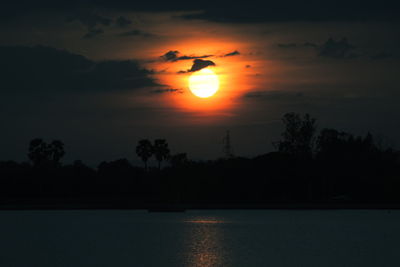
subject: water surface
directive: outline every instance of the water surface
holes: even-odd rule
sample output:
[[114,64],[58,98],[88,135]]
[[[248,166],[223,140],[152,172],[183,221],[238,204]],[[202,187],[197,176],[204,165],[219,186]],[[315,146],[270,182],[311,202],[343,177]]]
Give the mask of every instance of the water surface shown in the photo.
[[64,266],[72,267],[89,266],[132,267],[159,266],[165,267],[176,266],[199,267],[222,266],[240,267],[281,266],[316,266],[320,267],[339,266],[399,266],[400,260],[397,255],[400,241],[400,212],[384,210],[302,211],[285,210],[247,211],[236,210],[228,211],[191,211],[184,213],[148,213],[144,211],[83,211],[0,211],[0,267],[14,266],[19,267],[32,266],[49,267]]

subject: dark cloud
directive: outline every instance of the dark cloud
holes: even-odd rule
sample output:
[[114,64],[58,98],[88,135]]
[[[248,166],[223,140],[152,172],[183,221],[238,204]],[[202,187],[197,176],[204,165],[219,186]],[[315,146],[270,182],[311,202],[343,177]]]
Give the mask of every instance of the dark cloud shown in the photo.
[[213,61],[209,60],[195,59],[191,68],[186,71],[182,70],[178,71],[177,74],[181,74],[198,71],[209,66],[214,66],[216,65]]
[[117,18],[115,22],[118,27],[124,28],[130,25],[131,23],[132,25],[132,21],[122,16],[121,16]]
[[[94,11],[90,9],[83,9],[75,12],[71,15],[68,16],[67,21],[69,22],[78,21],[87,28],[87,33],[82,37],[87,39],[92,38],[104,33],[104,29],[102,27],[110,26],[113,22],[113,20],[104,16],[100,15]],[[132,21],[120,15],[115,21],[115,25],[120,28],[127,28],[132,22]],[[126,32],[121,33],[120,36],[148,36],[150,35],[139,30],[131,30]]]
[[285,43],[282,43],[278,44],[278,47],[283,48],[296,48],[299,46],[295,43],[287,43],[283,44]]
[[90,39],[95,37],[104,33],[104,31],[102,29],[92,28],[93,29],[89,29],[87,33],[82,37],[85,39]]
[[83,37],[83,38],[88,39],[95,37],[104,33],[104,31],[101,27],[106,26],[110,26],[112,23],[112,19],[103,16],[98,14],[94,11],[89,9],[81,9],[76,11],[71,15],[70,14],[67,18],[67,22],[79,21],[77,22],[79,22],[87,28],[87,32]]
[[144,32],[140,30],[135,29],[133,30],[128,31],[118,34],[118,35],[122,37],[129,37],[136,36],[149,37],[153,36],[152,34]]
[[256,99],[275,100],[282,100],[297,99],[304,96],[304,92],[294,92],[279,90],[271,90],[269,91],[260,91],[250,92],[244,95],[244,98]]
[[0,87],[2,91],[17,92],[22,90],[27,91],[62,91],[77,90],[81,91],[90,90],[98,91],[105,90],[137,89],[148,86],[155,86],[157,85],[151,77],[151,71],[141,68],[138,63],[132,60],[123,60],[125,61],[112,60],[97,62],[88,59],[83,56],[71,53],[66,51],[44,46],[27,47],[19,46],[0,46],[0,58],[2,58],[2,63],[0,66]]
[[244,67],[248,68],[251,68],[251,65],[247,65]]
[[279,43],[277,47],[285,49],[309,48],[313,48],[317,51],[317,55],[321,57],[326,57],[330,58],[343,59],[355,58],[359,56],[356,52],[356,47],[348,42],[347,38],[343,38],[337,41],[330,37],[325,43],[319,45],[315,43],[307,42],[299,44],[297,43]]
[[223,56],[223,57],[227,57],[232,56],[240,55],[240,52],[236,50],[235,51],[228,53],[224,55]]
[[175,50],[175,51],[170,50],[172,51],[170,51],[166,53],[162,56],[161,56],[164,60],[169,61],[173,61],[177,59],[179,53],[180,52]]
[[305,47],[309,47],[316,48],[319,46],[317,44],[309,42],[305,42],[303,45]]
[[211,57],[214,55],[210,55],[194,56],[195,55],[187,56],[188,55],[181,56],[177,56],[181,53],[180,52],[176,50],[174,51],[171,50],[160,57],[162,58],[166,61],[173,61],[171,62],[182,60],[200,59],[205,58]]
[[339,0],[327,7],[314,1],[308,1],[308,2],[292,0],[282,1],[255,1],[246,2],[246,5],[233,5],[227,1],[212,5],[197,13],[190,13],[181,17],[185,19],[197,19],[223,23],[249,23],[272,22],[303,21],[311,22],[334,21],[362,21],[381,20],[385,21],[400,20],[397,11],[400,6],[398,2],[393,1],[389,4],[386,2],[378,2],[371,0],[366,0],[361,3],[356,0]]
[[183,92],[183,90],[181,89],[155,89],[157,90],[152,90],[151,92],[156,94],[171,93],[178,93],[182,94]]
[[355,52],[355,46],[351,45],[346,38],[342,38],[341,40],[335,41],[334,39],[330,38],[325,42],[325,43],[318,48],[319,52],[318,56],[325,57],[341,59],[345,59],[358,57],[358,56]]
[[95,11],[86,9],[84,10],[79,10],[68,16],[67,19],[68,22],[78,21],[83,25],[84,25],[89,29],[94,28],[98,26],[110,26],[112,22],[112,19],[103,16],[96,13]]
[[278,46],[280,48],[286,49],[299,48],[309,47],[314,48],[318,48],[319,46],[317,44],[309,42],[306,42],[301,44],[295,43],[279,43]]
[[385,52],[381,52],[376,54],[375,54],[371,56],[371,59],[374,60],[380,60],[384,59],[393,58],[393,55],[389,53]]
[[214,66],[216,65],[213,61],[209,60],[195,59],[193,62],[193,64],[190,70],[187,71],[189,72],[193,72],[198,71],[209,66]]
[[199,19],[217,22],[232,23],[271,22],[294,21],[344,21],[399,20],[398,12],[400,5],[398,1],[383,1],[365,0],[361,2],[358,0],[339,0],[326,5],[316,1],[299,1],[295,0],[277,1],[266,1],[250,0],[242,5],[233,5],[231,1],[225,0],[218,1],[204,0],[200,6],[198,2],[192,1],[177,0],[171,1],[138,1],[116,0],[61,0],[57,1],[49,0],[20,0],[16,1],[8,1],[2,4],[0,11],[0,19],[7,19],[14,18],[19,15],[22,16],[28,13],[39,12],[43,10],[58,11],[72,11],[79,10],[83,7],[95,9],[126,12],[133,11],[160,12],[171,11],[195,11],[202,9],[203,11],[199,13],[192,13],[181,17],[188,19]]
[[179,57],[174,61],[183,60],[199,59],[211,57],[214,55],[203,55],[201,56],[183,56]]

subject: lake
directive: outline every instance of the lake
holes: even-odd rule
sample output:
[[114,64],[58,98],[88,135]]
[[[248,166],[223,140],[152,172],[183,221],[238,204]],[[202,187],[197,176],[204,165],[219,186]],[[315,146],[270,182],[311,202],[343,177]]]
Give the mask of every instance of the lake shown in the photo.
[[243,267],[280,266],[316,266],[320,267],[339,266],[400,266],[400,259],[398,255],[400,244],[400,211],[379,210],[196,210],[183,213],[149,213],[145,211],[113,210],[79,210],[75,211],[0,211],[0,267],[28,267],[32,266],[47,267],[66,266],[70,267],[87,266],[137,267],[157,266],[164,267],[177,266],[198,267],[221,266]]

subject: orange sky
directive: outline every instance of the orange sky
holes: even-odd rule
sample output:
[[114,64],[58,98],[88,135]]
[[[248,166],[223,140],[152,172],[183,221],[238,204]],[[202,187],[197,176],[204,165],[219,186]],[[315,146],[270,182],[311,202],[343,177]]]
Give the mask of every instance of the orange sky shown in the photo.
[[[233,112],[240,104],[239,99],[248,92],[250,91],[255,82],[255,71],[251,64],[253,63],[246,54],[248,54],[246,44],[240,43],[233,40],[229,42],[212,38],[205,38],[200,40],[188,40],[170,45],[161,45],[155,49],[151,56],[156,59],[146,64],[146,67],[155,71],[154,76],[159,83],[170,89],[178,89],[180,93],[175,93],[163,94],[164,103],[168,103],[168,106],[181,110],[183,112],[196,112],[202,117],[207,117],[208,120],[233,116]],[[160,56],[171,50],[175,50],[180,52],[179,56],[193,56],[214,55],[203,60],[212,60],[217,66],[209,66],[216,74],[219,78],[220,86],[216,94],[211,97],[204,99],[195,96],[189,89],[188,79],[192,73],[177,73],[180,71],[185,71],[191,68],[193,60],[166,61]],[[234,51],[239,51],[239,55],[225,57],[223,56]]]

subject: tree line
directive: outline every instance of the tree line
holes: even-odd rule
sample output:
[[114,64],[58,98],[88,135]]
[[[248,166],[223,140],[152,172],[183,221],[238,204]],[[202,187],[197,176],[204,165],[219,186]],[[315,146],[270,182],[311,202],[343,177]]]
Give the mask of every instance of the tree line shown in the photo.
[[[149,139],[143,139],[138,141],[136,148],[136,155],[143,161],[145,170],[148,170],[148,162],[150,158],[154,156],[158,163],[158,169],[161,170],[161,165],[163,161],[169,161],[171,165],[175,166],[187,162],[187,153],[180,153],[171,155],[168,143],[165,139],[155,139],[153,144]],[[30,141],[28,152],[28,157],[34,167],[39,167],[44,168],[60,166],[61,162],[60,161],[65,154],[64,143],[59,140],[54,140],[48,144],[42,138],[37,138]]]
[[[324,203],[340,202],[353,203],[400,203],[400,153],[392,148],[383,148],[369,132],[364,136],[355,136],[349,133],[330,128],[325,128],[318,132],[316,120],[308,114],[286,113],[282,119],[284,130],[279,141],[273,143],[276,150],[251,158],[232,156],[216,160],[200,161],[189,160],[186,153],[172,154],[167,141],[163,139],[150,140],[144,139],[138,141],[135,152],[143,162],[143,167],[134,166],[126,159],[100,163],[96,169],[88,167],[80,161],[65,165],[60,162],[65,154],[64,145],[59,139],[48,143],[41,139],[35,139],[30,142],[28,150],[29,163],[19,163],[11,161],[0,162],[0,203],[11,200],[55,198],[62,203],[68,199],[75,199],[79,202],[97,199],[112,198],[114,202],[143,206],[147,203],[182,203],[193,205],[233,204],[232,205],[276,203],[297,203],[301,202]],[[158,169],[148,169],[148,162],[153,156],[158,164]]]

